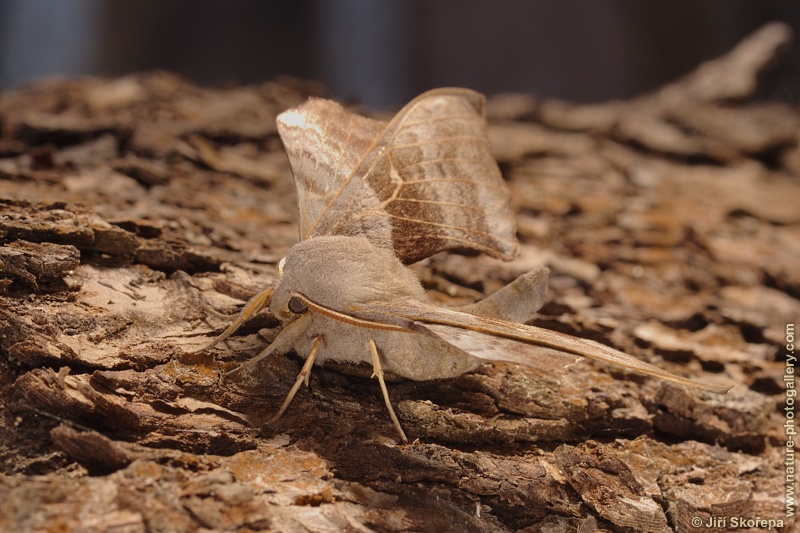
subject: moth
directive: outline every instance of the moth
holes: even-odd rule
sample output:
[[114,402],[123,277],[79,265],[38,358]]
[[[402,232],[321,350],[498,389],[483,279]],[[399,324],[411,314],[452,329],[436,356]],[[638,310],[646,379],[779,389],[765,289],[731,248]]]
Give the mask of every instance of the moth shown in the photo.
[[410,102],[388,123],[350,113],[333,101],[313,98],[279,115],[276,122],[294,174],[299,200],[300,240],[279,264],[279,282],[250,300],[232,324],[206,348],[223,341],[253,315],[266,309],[283,322],[283,330],[262,353],[230,373],[245,371],[266,356],[294,351],[306,361],[273,421],[282,415],[303,382],[307,383],[313,364],[330,360],[371,364],[393,423],[403,441],[408,441],[392,406],[384,379],[385,372],[414,380],[451,378],[472,370],[485,361],[506,361],[548,370],[562,368],[583,357],[618,364],[628,369],[696,388],[723,393],[727,388],[680,377],[599,343],[525,324],[544,302],[548,277],[546,268],[534,269],[480,302],[454,310],[431,304],[418,278],[406,265],[444,250],[473,249],[503,260],[513,260],[518,248],[515,218],[509,206],[509,193],[493,155],[486,133],[483,95],[466,89],[448,88],[429,91]]

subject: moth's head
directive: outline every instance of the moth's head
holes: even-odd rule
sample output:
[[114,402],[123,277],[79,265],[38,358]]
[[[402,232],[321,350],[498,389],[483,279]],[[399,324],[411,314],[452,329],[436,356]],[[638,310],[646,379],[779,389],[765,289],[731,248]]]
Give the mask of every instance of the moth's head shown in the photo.
[[417,277],[397,259],[390,250],[376,246],[364,237],[336,236],[312,238],[301,242],[291,248],[282,263],[282,271],[271,300],[270,309],[273,315],[285,322],[292,320],[307,310],[296,296],[300,295],[323,307],[346,313],[350,304],[406,298],[425,299],[425,293]]

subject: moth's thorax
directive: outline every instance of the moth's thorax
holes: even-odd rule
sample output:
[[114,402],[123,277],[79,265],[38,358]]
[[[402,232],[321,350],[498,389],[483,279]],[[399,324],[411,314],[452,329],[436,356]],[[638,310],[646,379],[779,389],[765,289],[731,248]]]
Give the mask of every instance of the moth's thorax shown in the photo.
[[288,310],[289,299],[299,294],[324,307],[344,312],[350,304],[391,300],[399,298],[425,299],[425,293],[418,279],[390,250],[376,246],[363,236],[324,236],[302,241],[290,249],[285,259],[282,276],[276,286],[271,300],[270,309],[275,316],[283,320],[288,320],[296,316]]

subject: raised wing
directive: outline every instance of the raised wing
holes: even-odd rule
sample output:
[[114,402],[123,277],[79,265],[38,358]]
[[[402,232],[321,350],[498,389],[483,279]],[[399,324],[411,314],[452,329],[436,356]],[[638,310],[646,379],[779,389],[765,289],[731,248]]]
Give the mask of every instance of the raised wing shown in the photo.
[[509,261],[516,253],[515,221],[508,205],[509,194],[493,156],[485,131],[482,95],[465,89],[438,89],[423,94],[407,105],[387,124],[348,113],[334,102],[315,99],[278,116],[278,128],[287,150],[297,183],[300,207],[302,239],[325,235],[363,235],[379,246],[390,248],[405,263],[411,263],[446,249],[472,248]]
[[[402,320],[411,320],[446,341],[479,358],[511,362],[531,366],[538,366],[542,357],[534,351],[541,347],[566,352],[565,357],[571,354],[621,366],[642,374],[654,376],[687,386],[719,393],[727,392],[727,387],[701,382],[678,376],[660,368],[649,364],[600,343],[541,328],[485,317],[481,317],[412,300],[404,299],[387,302],[375,302],[353,306],[350,312],[356,318],[379,323]],[[565,358],[562,365],[569,364],[569,360]],[[498,339],[495,344],[490,339]]]
[[385,123],[347,112],[337,102],[316,98],[310,98],[300,106],[280,114],[277,118],[278,129],[288,155],[296,183],[300,216],[300,239],[304,240],[310,237],[312,228],[351,175],[364,154],[368,152],[385,127]]

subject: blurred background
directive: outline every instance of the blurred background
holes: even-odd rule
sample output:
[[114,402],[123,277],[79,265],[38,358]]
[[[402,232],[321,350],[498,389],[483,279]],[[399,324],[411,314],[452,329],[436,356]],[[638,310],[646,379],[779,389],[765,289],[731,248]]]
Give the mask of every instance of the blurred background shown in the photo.
[[[360,101],[372,107],[397,107],[428,88],[451,85],[470,87],[486,93],[522,92],[583,102],[625,99],[657,87],[728,51],[751,32],[771,20],[785,21],[800,35],[800,3],[796,0],[379,0],[135,0],[0,0],[0,87],[11,88],[42,76],[86,74],[112,76],[156,68],[174,71],[197,83],[218,85],[262,82],[284,74],[323,81],[338,99]],[[770,75],[760,96],[797,103],[800,99],[800,48],[796,44]]]

